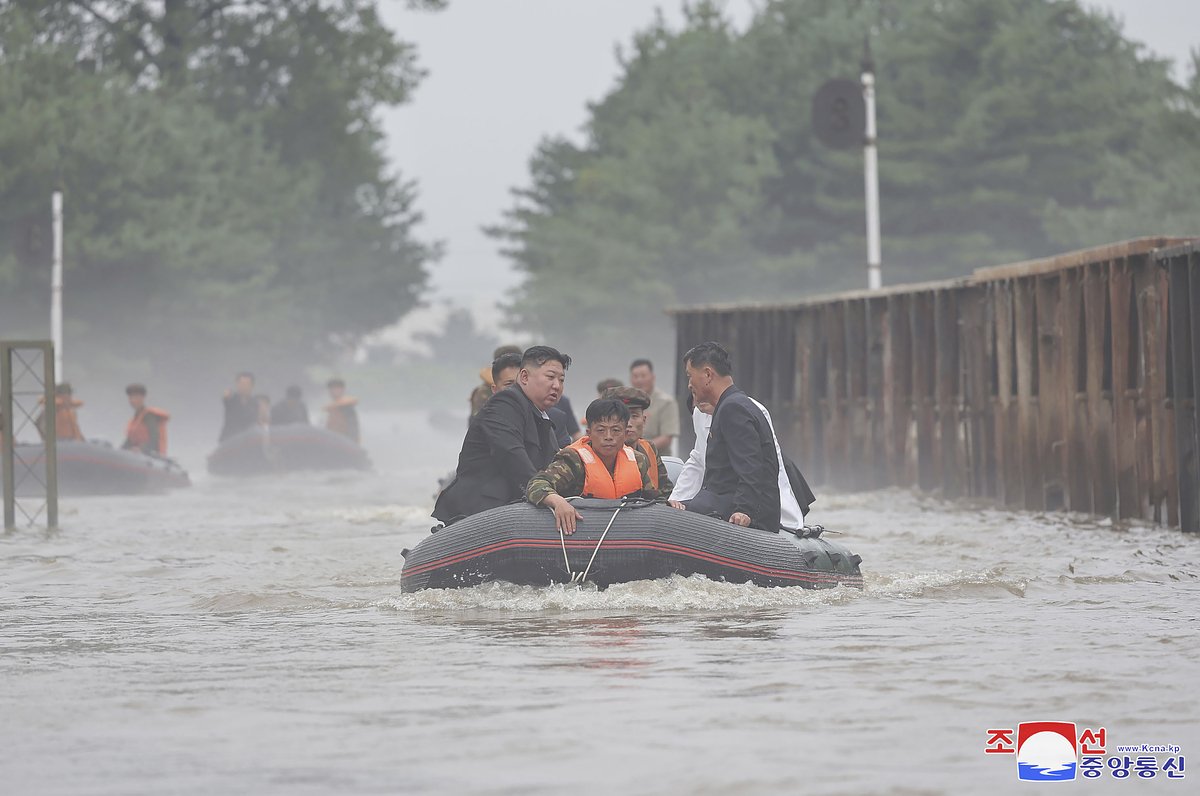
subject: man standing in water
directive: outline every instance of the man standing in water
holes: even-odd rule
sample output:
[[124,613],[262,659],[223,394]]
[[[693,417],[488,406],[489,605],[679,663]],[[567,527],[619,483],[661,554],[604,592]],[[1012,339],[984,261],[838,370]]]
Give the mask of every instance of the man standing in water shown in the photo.
[[443,490],[434,507],[433,516],[447,525],[459,519],[520,499],[534,474],[548,465],[558,449],[552,424],[545,411],[557,404],[562,394],[566,372],[572,362],[570,357],[548,346],[534,346],[524,352],[516,383],[492,396],[471,422],[462,447],[454,480]]
[[257,424],[259,414],[258,403],[254,395],[255,380],[253,374],[244,371],[237,375],[234,390],[225,392],[223,398],[224,418],[219,440],[223,442],[230,437]]
[[779,467],[773,433],[765,415],[750,397],[733,383],[729,353],[716,342],[706,342],[691,348],[684,357],[689,388],[697,403],[711,403],[714,407],[702,485],[695,497],[685,501],[669,501],[672,507],[719,517],[739,526],[749,526],[773,532],[780,529]]
[[327,383],[331,403],[325,407],[327,414],[326,428],[330,431],[349,438],[356,443],[360,443],[360,431],[359,420],[356,408],[359,399],[346,395],[346,384],[341,378],[332,378]]

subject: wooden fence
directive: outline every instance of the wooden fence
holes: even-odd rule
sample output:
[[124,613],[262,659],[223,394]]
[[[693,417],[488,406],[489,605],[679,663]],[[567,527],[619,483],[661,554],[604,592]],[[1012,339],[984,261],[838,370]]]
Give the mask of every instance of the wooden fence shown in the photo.
[[[811,481],[850,491],[896,485],[938,491],[947,497],[980,496],[1010,507],[1037,510],[1065,509],[1120,518],[1139,518],[1200,532],[1200,483],[1197,399],[1200,395],[1200,240],[1159,238],[1136,240],[1036,261],[978,270],[970,278],[834,295],[786,305],[713,306],[675,309],[678,354],[707,339],[729,347],[738,384],[770,408],[781,442]],[[676,394],[686,395],[686,375],[680,367]]]

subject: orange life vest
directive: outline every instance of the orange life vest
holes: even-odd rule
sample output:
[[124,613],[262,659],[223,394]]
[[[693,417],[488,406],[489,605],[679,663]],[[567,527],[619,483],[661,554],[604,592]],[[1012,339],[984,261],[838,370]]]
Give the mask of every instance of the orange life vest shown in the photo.
[[641,448],[649,460],[649,464],[648,473],[650,481],[655,490],[660,489],[659,476],[659,460],[656,452],[652,444],[647,439],[639,438],[636,442]]
[[355,407],[359,400],[349,396],[345,396],[324,407],[328,414],[326,426],[328,430],[350,438],[358,442],[358,430],[352,426],[345,409]]
[[616,457],[615,472],[611,473],[590,445],[590,438],[586,436],[568,446],[577,452],[585,468],[585,481],[582,492],[583,497],[607,499],[616,499],[642,491],[642,479],[634,451],[626,445]]
[[74,440],[84,440],[77,418],[76,409],[83,405],[82,401],[64,396],[56,396],[55,400],[56,414],[56,435],[57,439]]
[[163,410],[151,407],[143,407],[130,421],[127,427],[126,447],[142,451],[151,441],[150,431],[145,422],[146,415],[153,415],[159,419],[159,427],[157,453],[164,457],[167,452],[167,431],[166,424],[169,419],[169,414]]

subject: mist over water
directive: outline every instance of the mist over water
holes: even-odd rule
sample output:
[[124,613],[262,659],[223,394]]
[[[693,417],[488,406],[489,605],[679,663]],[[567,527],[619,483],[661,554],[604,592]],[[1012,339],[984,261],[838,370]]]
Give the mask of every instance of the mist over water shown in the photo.
[[[1188,754],[1199,745],[1200,711],[1187,695],[1200,674],[1196,606],[1200,591],[1200,540],[1171,530],[950,505],[897,491],[820,497],[812,515],[864,558],[865,590],[765,589],[681,578],[595,590],[492,585],[472,590],[401,594],[401,552],[428,534],[434,482],[452,466],[461,436],[429,428],[425,415],[366,413],[363,428],[376,471],[231,481],[203,476],[203,446],[179,451],[197,486],[165,497],[65,499],[60,532],[16,531],[0,539],[0,768],[12,793],[327,793],[331,792],[554,793],[999,792],[1016,782],[1015,761],[982,754],[986,728],[1047,719],[1108,727],[1109,743],[1173,742]],[[1088,788],[1129,787],[1104,780]]]

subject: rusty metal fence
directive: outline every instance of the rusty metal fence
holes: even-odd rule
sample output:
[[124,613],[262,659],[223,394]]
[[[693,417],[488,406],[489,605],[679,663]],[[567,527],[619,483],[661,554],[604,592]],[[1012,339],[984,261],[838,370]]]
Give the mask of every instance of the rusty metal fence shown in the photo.
[[[1136,240],[1047,259],[979,270],[966,279],[841,294],[787,305],[710,306],[674,310],[679,355],[698,342],[715,339],[730,347],[737,382],[771,409],[781,442],[812,481],[847,490],[898,486],[940,491],[945,497],[982,496],[1016,509],[1081,511],[1121,519],[1138,518],[1200,532],[1200,485],[1197,398],[1200,393],[1200,240],[1159,238]],[[686,395],[686,376],[680,367],[676,393]]]

